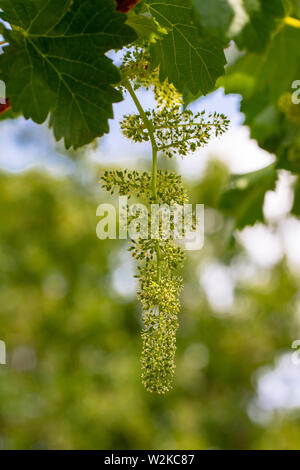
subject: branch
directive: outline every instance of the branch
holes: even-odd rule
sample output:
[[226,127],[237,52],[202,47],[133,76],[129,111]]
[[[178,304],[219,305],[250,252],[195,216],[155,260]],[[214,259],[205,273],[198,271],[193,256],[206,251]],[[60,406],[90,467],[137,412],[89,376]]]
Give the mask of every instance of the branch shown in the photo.
[[284,23],[292,27],[300,29],[300,20],[293,17],[288,16],[284,18]]
[[[155,138],[154,133],[153,127],[151,121],[147,117],[140,102],[139,101],[133,89],[129,80],[124,83],[124,85],[128,91],[132,98],[138,110],[142,120],[149,133],[152,149],[152,191],[154,200],[157,201],[157,155],[158,149]],[[156,243],[157,267],[157,274],[158,282],[160,282],[161,276],[161,254],[160,247],[158,239]]]

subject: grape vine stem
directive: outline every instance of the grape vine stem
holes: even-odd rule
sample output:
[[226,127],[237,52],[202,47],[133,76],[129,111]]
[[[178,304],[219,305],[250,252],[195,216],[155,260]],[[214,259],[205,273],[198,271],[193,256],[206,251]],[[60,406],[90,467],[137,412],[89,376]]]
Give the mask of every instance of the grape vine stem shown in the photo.
[[[158,147],[156,143],[152,122],[148,118],[140,102],[137,97],[131,84],[129,80],[128,80],[123,84],[129,93],[140,115],[145,127],[148,131],[152,149],[152,191],[154,202],[158,204],[157,189],[157,173]],[[160,284],[161,278],[161,252],[159,242],[157,239],[156,244],[157,270],[157,279]]]
[[300,28],[300,20],[296,18],[288,16],[284,19],[285,24],[286,24],[292,27],[296,28]]

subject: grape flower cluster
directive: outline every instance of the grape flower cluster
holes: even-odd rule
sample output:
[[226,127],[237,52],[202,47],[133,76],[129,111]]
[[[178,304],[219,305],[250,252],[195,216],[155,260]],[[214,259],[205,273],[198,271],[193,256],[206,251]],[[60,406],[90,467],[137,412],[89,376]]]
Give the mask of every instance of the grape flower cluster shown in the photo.
[[[153,161],[152,172],[143,171],[115,170],[106,171],[101,180],[104,189],[111,194],[117,191],[120,195],[147,203],[147,225],[151,227],[151,208],[153,204],[182,207],[188,201],[181,177],[175,173],[157,169],[157,154],[169,157],[179,156],[184,157],[207,144],[212,137],[221,135],[228,129],[229,121],[223,114],[199,112],[195,114],[189,109],[183,109],[183,101],[181,96],[172,85],[167,82],[160,83],[158,69],[151,70],[148,51],[139,47],[126,52],[121,68],[122,76],[121,87],[127,89],[138,109],[138,113],[125,116],[120,124],[123,134],[134,142],[147,142],[151,145]],[[131,239],[129,249],[137,264],[137,277],[139,281],[138,297],[141,303],[143,312],[142,351],[141,359],[142,381],[148,391],[163,394],[169,391],[172,387],[175,369],[176,337],[178,326],[178,315],[180,311],[180,293],[183,287],[183,282],[179,272],[184,262],[184,251],[175,238],[175,219],[173,214],[170,221],[171,230],[168,239],[164,235],[163,221],[159,220],[157,234],[149,236],[149,230],[143,231],[135,239]],[[157,104],[156,109],[144,111],[134,91],[141,87],[153,90]]]

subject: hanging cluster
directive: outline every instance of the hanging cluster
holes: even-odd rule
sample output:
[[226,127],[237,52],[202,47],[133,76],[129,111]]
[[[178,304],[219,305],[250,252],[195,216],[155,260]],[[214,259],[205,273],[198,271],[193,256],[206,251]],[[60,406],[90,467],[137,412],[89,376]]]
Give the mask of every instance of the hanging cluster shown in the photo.
[[142,370],[142,380],[147,390],[151,392],[165,393],[171,389],[175,368],[176,340],[176,332],[178,328],[178,314],[180,310],[180,306],[179,295],[183,285],[182,280],[179,276],[177,277],[171,273],[167,266],[163,268],[163,272],[159,281],[157,279],[156,271],[153,265],[146,264],[140,271],[140,283],[139,298],[142,304],[143,310],[144,329],[142,333],[142,339],[143,343],[141,360]]
[[133,196],[145,199],[150,202],[164,203],[169,205],[176,204],[182,205],[188,202],[188,199],[180,176],[173,172],[157,170],[157,200],[154,201],[152,190],[152,174],[149,172],[136,170],[132,171],[126,170],[109,170],[105,171],[104,176],[101,178],[104,189],[112,195],[116,189],[121,196],[126,195],[129,199]]
[[[146,207],[144,213],[137,216],[129,213],[128,220],[136,224],[135,236],[130,236],[130,251],[137,264],[139,287],[138,295],[143,311],[142,351],[141,362],[143,383],[148,391],[163,394],[171,389],[175,369],[176,335],[180,305],[179,297],[183,284],[178,272],[184,261],[184,252],[176,240],[184,237],[185,225],[181,225],[178,232],[176,209],[189,202],[180,176],[173,172],[157,170],[157,157],[160,152],[168,157],[185,156],[208,143],[210,137],[222,135],[228,128],[229,122],[225,115],[214,113],[206,114],[205,112],[193,114],[191,110],[182,110],[182,98],[169,82],[160,83],[158,69],[151,70],[148,52],[141,48],[135,48],[126,53],[121,67],[122,79],[120,86],[127,89],[138,109],[138,113],[125,116],[121,123],[123,134],[134,142],[148,142],[152,149],[152,172],[141,171],[117,170],[106,171],[102,179],[103,188],[112,195],[116,190],[121,195],[143,202]],[[144,111],[135,93],[141,87],[154,90],[157,106],[156,110]],[[153,230],[153,206],[160,208],[154,231]]]
[[[153,129],[158,151],[162,151],[167,157],[180,156],[186,156],[190,153],[207,144],[212,136],[218,137],[228,130],[229,125],[229,121],[223,114],[213,113],[206,115],[205,111],[195,114],[190,110],[181,111],[180,106],[176,105],[171,108],[165,108],[158,110],[145,111],[147,117],[152,124]],[[142,118],[139,114],[131,114],[124,117],[121,123],[121,128],[125,136],[131,139],[135,142],[149,141],[150,137],[148,129],[144,125]]]
[[[176,333],[178,326],[178,315],[180,308],[179,295],[182,288],[182,280],[177,272],[184,262],[184,251],[174,243],[174,213],[170,218],[170,235],[166,240],[162,222],[158,222],[158,230],[155,234],[151,233],[151,203],[165,204],[169,207],[181,206],[188,201],[181,178],[173,172],[157,171],[157,199],[154,200],[152,189],[152,175],[148,172],[123,170],[125,171],[113,170],[105,172],[102,178],[102,186],[112,195],[116,190],[123,196],[139,198],[148,202],[147,221],[147,230],[140,230],[139,236],[135,239],[131,239],[129,250],[138,263],[138,269],[139,289],[138,296],[142,304],[144,328],[142,335],[143,346],[141,359],[142,373],[142,380],[147,390],[153,392],[164,393],[171,389],[175,367]],[[158,246],[160,259],[158,265]],[[129,223],[135,218],[129,218]]]
[[154,95],[158,108],[166,107],[167,108],[171,108],[175,105],[183,105],[183,99],[174,86],[175,85],[169,83],[167,79],[165,81],[161,82],[159,78],[159,68],[152,68],[150,64],[150,55],[147,48],[136,47],[127,50],[124,55],[122,64],[120,68],[123,79],[121,83],[121,88],[125,88],[122,84],[127,80],[132,80],[134,90],[141,88],[148,90],[153,90]]

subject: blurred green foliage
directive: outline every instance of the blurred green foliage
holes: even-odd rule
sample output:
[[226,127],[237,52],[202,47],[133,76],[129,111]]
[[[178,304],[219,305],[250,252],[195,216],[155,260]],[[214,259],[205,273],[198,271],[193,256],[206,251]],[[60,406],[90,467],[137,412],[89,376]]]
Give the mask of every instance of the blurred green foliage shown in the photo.
[[[191,253],[186,264],[185,283],[178,341],[176,383],[174,391],[162,397],[147,393],[140,382],[140,307],[136,302],[122,296],[114,289],[112,278],[119,254],[125,247],[121,241],[101,241],[96,238],[96,208],[103,196],[90,183],[85,185],[74,179],[55,179],[45,174],[32,172],[20,175],[0,174],[0,338],[7,344],[7,365],[0,366],[0,444],[3,449],[252,449],[298,449],[300,441],[300,413],[295,410],[288,413],[275,413],[264,425],[253,422],[247,413],[256,393],[255,373],[260,367],[273,364],[279,353],[290,350],[291,342],[299,336],[299,327],[295,313],[299,282],[288,270],[284,262],[269,271],[263,280],[237,282],[234,305],[228,314],[218,315],[211,309],[199,282],[199,272],[208,260],[216,260],[229,266],[243,255],[242,247],[235,243],[228,245],[227,222],[211,208],[210,216],[222,220],[207,236],[204,250],[199,253]],[[189,189],[193,199],[198,201],[211,195],[212,205],[220,183],[226,181],[227,173],[213,163],[202,180]]]

